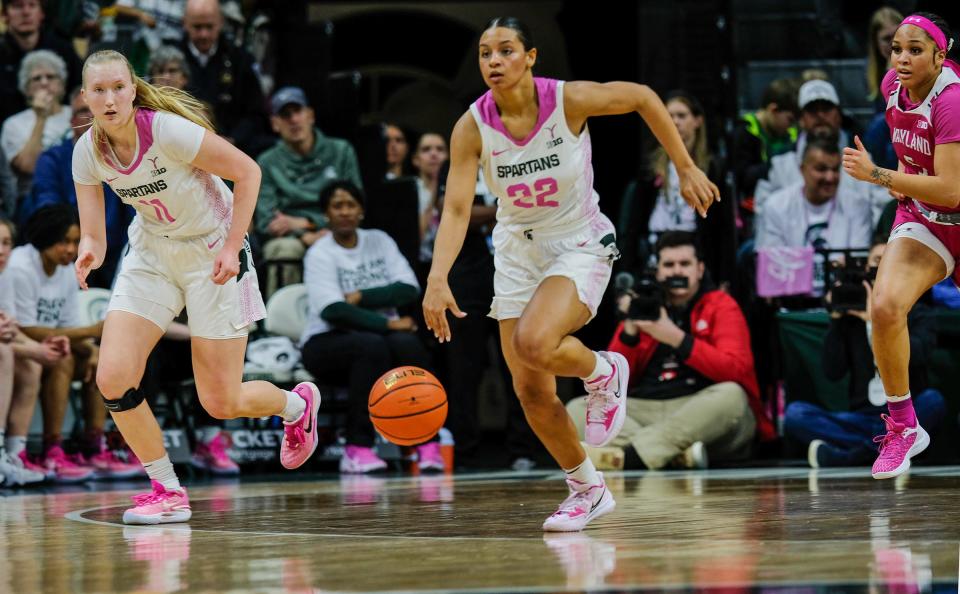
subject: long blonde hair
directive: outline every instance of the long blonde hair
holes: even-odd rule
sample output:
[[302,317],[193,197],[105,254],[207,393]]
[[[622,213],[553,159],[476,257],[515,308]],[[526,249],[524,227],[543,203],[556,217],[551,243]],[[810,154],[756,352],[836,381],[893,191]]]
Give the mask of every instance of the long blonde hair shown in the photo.
[[[120,61],[126,66],[135,87],[134,107],[138,107],[175,114],[184,118],[213,132],[214,128],[206,115],[205,105],[187,92],[168,86],[156,86],[137,76],[128,60],[120,53],[113,50],[101,50],[92,54],[85,60],[82,72],[85,86],[87,69],[92,65],[116,61]],[[91,133],[97,159],[102,161],[104,151],[109,145],[106,133],[94,118]]]
[[[698,168],[706,174],[709,169],[712,157],[708,146],[707,131],[707,124],[702,106],[698,100],[685,91],[673,91],[664,98],[665,105],[672,101],[678,101],[687,106],[693,117],[699,117],[703,120],[696,132],[691,157]],[[655,176],[660,176],[666,182],[668,175],[669,157],[666,151],[662,146],[658,145],[651,156],[651,173]]]
[[893,7],[882,7],[873,13],[868,28],[867,80],[868,86],[868,98],[873,99],[879,97],[881,82],[888,69],[890,56],[886,56],[882,62],[879,57],[879,49],[876,38],[880,28],[889,24],[897,24],[903,21],[903,15]]

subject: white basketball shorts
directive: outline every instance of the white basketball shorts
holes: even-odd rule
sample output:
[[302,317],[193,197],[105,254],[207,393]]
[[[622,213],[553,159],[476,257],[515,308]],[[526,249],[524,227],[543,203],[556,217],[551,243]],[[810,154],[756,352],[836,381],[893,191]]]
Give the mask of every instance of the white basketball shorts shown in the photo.
[[246,336],[249,324],[265,317],[265,308],[259,289],[249,244],[245,238],[239,257],[240,273],[222,285],[215,284],[211,278],[215,258],[226,238],[226,230],[218,230],[206,236],[184,239],[168,238],[145,232],[135,224],[130,226],[130,238],[107,311],[119,310],[139,315],[165,330],[173,319],[186,307],[191,335],[199,338],[226,339]]
[[619,256],[615,242],[615,229],[607,217],[601,214],[587,223],[564,229],[535,229],[516,233],[497,225],[493,233],[495,267],[494,296],[489,316],[498,320],[519,318],[542,281],[551,276],[559,276],[571,279],[576,287],[580,301],[588,307],[592,319],[595,315],[610,278],[613,263]]

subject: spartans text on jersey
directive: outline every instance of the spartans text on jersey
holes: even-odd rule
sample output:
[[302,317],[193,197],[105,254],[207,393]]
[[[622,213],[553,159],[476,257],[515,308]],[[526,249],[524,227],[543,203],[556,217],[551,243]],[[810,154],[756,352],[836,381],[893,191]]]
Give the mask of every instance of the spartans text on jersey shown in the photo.
[[141,197],[160,192],[167,189],[167,184],[162,178],[160,180],[146,184],[141,185],[131,188],[117,188],[115,191],[118,196],[122,198],[132,198]]
[[505,165],[497,166],[497,178],[517,177],[546,170],[560,166],[560,160],[558,154],[551,154],[551,155],[512,165]]

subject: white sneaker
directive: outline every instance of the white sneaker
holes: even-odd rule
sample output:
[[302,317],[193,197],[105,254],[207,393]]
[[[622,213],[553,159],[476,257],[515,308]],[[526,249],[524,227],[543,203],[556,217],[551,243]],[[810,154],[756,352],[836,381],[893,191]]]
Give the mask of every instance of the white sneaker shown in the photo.
[[0,458],[0,484],[8,486],[19,486],[41,482],[45,480],[46,476],[42,473],[25,468],[21,460],[18,456],[12,456],[8,453],[4,453]]
[[629,367],[626,359],[622,354],[614,352],[600,352],[599,355],[607,359],[614,371],[607,377],[584,383],[587,394],[587,409],[584,441],[590,446],[599,447],[608,445],[619,433],[626,417],[627,398],[626,393],[629,377]]
[[708,460],[706,448],[702,441],[696,441],[684,451],[681,457],[682,461],[684,467],[690,469],[706,469],[708,466]]
[[598,473],[601,482],[597,485],[586,486],[572,479],[567,478],[567,483],[570,489],[570,494],[553,514],[546,519],[543,525],[543,531],[564,532],[581,531],[591,520],[610,512],[615,508],[615,502],[603,479],[602,473]]

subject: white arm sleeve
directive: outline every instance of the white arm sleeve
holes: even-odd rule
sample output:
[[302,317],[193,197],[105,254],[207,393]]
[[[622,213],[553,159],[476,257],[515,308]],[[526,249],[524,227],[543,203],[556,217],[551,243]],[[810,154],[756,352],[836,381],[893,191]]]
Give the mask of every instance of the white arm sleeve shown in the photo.
[[328,305],[345,300],[344,293],[340,285],[338,278],[336,260],[332,255],[320,249],[312,249],[307,252],[304,262],[304,282],[307,288],[309,302],[311,310],[316,312],[318,316]]
[[81,185],[100,185],[101,181],[100,174],[100,168],[96,162],[92,147],[91,132],[87,131],[81,137],[75,146],[72,157],[72,174],[74,182]]
[[155,140],[162,151],[176,160],[186,163],[191,163],[198,153],[206,130],[201,126],[179,116],[173,114],[157,112],[157,136]]

